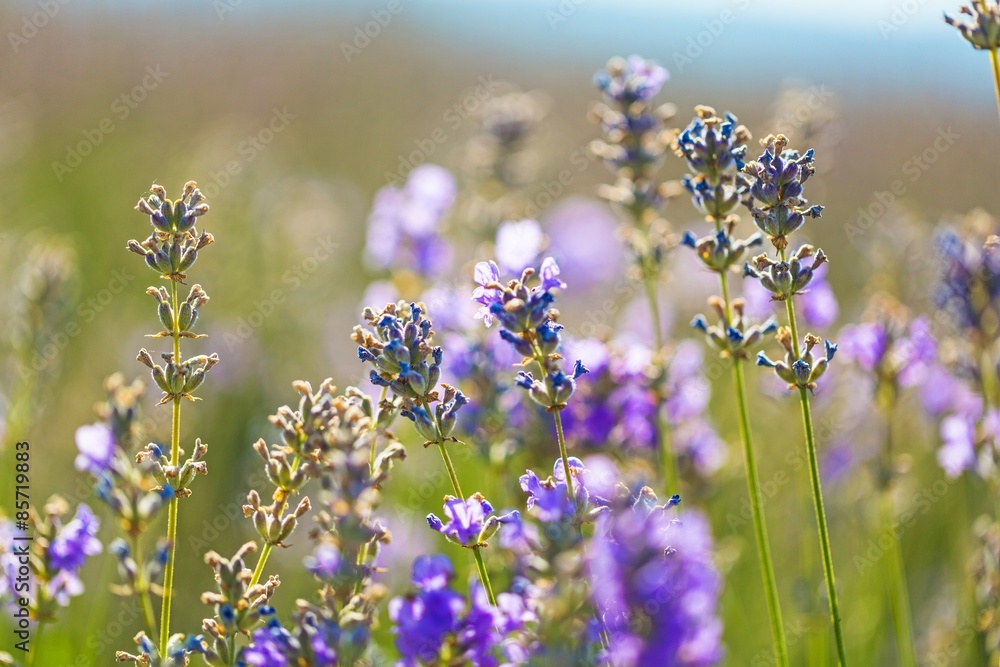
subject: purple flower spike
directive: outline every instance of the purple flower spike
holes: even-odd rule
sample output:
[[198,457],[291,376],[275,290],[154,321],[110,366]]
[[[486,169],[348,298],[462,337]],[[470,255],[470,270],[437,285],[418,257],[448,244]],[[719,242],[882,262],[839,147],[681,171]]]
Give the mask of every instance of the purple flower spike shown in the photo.
[[114,457],[116,443],[111,429],[102,422],[82,426],[77,429],[75,435],[76,444],[79,452],[74,462],[76,469],[80,471],[85,471],[95,476],[99,476],[110,468]]
[[495,261],[479,262],[475,265],[474,278],[478,286],[473,293],[473,300],[482,305],[475,317],[482,320],[487,327],[492,326],[493,318],[490,309],[492,305],[501,303],[501,294],[499,290],[486,286],[492,283],[499,283],[501,279],[500,271]]
[[444,522],[433,513],[427,516],[428,525],[434,530],[443,534],[450,540],[462,546],[469,547],[481,545],[503,524],[518,520],[518,514],[514,512],[499,516],[493,516],[493,506],[479,493],[475,493],[466,500],[450,496],[445,497],[444,512],[449,522]]
[[87,557],[101,553],[102,545],[96,537],[100,522],[87,505],[80,504],[73,519],[62,527],[52,541],[48,553],[50,564],[55,570],[62,570],[72,574],[81,568],[85,562]]
[[567,285],[559,279],[560,271],[556,261],[551,257],[546,257],[542,263],[539,272],[542,283],[541,288],[546,291],[553,289],[566,289]]

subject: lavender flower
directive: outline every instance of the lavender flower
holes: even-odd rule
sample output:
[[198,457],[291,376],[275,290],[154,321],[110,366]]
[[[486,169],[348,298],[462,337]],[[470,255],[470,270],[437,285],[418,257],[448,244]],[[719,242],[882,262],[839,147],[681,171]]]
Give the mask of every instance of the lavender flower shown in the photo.
[[958,30],[962,37],[978,50],[996,50],[1000,45],[1000,5],[994,0],[990,1],[977,2],[961,6],[959,13],[969,17],[969,20],[956,19],[948,14],[944,14],[944,21]]
[[499,516],[493,515],[493,507],[480,493],[476,493],[465,500],[449,496],[445,497],[444,513],[449,522],[445,523],[433,513],[427,515],[427,522],[432,529],[441,533],[451,541],[464,547],[485,546],[487,540],[504,524],[517,522],[520,514],[515,511]]
[[96,477],[109,470],[114,458],[116,445],[113,433],[106,424],[97,423],[79,427],[74,435],[79,452],[74,463],[77,470],[85,471]]
[[541,227],[535,220],[525,219],[518,221],[508,221],[501,223],[497,229],[495,254],[499,265],[506,272],[519,272],[535,263],[542,249],[544,237]]
[[370,330],[356,326],[352,338],[358,345],[358,359],[375,367],[370,374],[372,384],[390,390],[401,402],[400,414],[413,422],[418,432],[431,443],[440,443],[450,438],[456,424],[458,412],[469,400],[451,385],[442,384],[444,391],[440,396],[435,389],[441,376],[443,348],[431,345],[434,334],[432,321],[424,315],[423,304],[401,302],[387,305],[380,314],[367,307],[363,314]]
[[443,217],[454,201],[456,188],[454,178],[444,169],[435,165],[421,165],[411,172],[404,187],[386,186],[377,193],[368,223],[366,254],[380,268],[406,268],[422,276],[433,277],[443,274],[450,267],[452,254],[451,246],[439,232]]
[[566,289],[566,284],[560,280],[560,270],[554,259],[547,257],[542,263],[538,271],[540,281],[530,288],[527,283],[535,273],[534,269],[526,268],[519,279],[510,281],[506,286],[500,283],[500,272],[495,262],[479,262],[475,269],[475,278],[478,285],[472,296],[481,306],[479,316],[489,328],[495,317],[502,326],[500,337],[510,344],[518,354],[537,363],[544,376],[536,380],[532,373],[524,371],[518,373],[516,384],[528,390],[531,398],[551,411],[562,410],[575,390],[577,377],[589,371],[578,359],[571,376],[562,371],[559,354],[562,326],[555,321],[556,313],[552,307],[555,300],[555,290]]
[[102,551],[102,545],[96,537],[100,522],[87,505],[82,504],[77,507],[75,516],[71,521],[60,528],[49,546],[48,555],[50,565],[55,569],[75,573],[83,565],[87,557],[95,555]]
[[404,597],[397,597],[390,602],[389,613],[394,625],[397,647],[403,657],[396,665],[406,667],[435,663],[444,655],[449,655],[451,659],[482,667],[497,667],[500,663],[497,657],[501,643],[512,633],[520,629],[531,616],[512,594],[500,594],[497,607],[490,605],[483,588],[477,584],[473,584],[468,602],[449,586],[455,573],[447,557],[439,555],[419,556],[414,562],[412,581],[417,590]]
[[657,505],[651,490],[645,487],[635,499],[620,498],[611,511],[602,515],[588,555],[588,565],[593,598],[610,638],[610,657],[614,664],[631,667],[715,665],[722,660],[721,623],[717,615],[717,604],[722,581],[712,562],[712,543],[707,524],[698,514],[689,513],[679,520],[671,517],[670,507],[680,501],[675,496],[665,505]]

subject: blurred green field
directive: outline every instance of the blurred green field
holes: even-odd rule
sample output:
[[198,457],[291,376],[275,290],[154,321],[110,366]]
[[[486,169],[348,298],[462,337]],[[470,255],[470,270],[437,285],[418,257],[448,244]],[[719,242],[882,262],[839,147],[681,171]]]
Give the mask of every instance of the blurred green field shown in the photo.
[[[347,61],[343,45],[366,20],[355,4],[343,12],[313,3],[265,9],[229,3],[221,18],[212,2],[172,5],[67,4],[16,51],[8,36],[0,49],[0,306],[10,322],[19,267],[35,244],[51,238],[72,248],[79,269],[72,282],[73,312],[52,339],[54,383],[45,387],[32,420],[4,437],[30,440],[35,450],[32,496],[38,504],[51,494],[90,500],[90,487],[73,468],[75,428],[91,421],[106,376],[147,377],[134,355],[157,327],[145,288],[151,276],[125,248],[127,239],[145,236],[148,223],[131,208],[154,180],[174,192],[188,179],[197,180],[213,209],[203,226],[217,237],[194,269],[212,299],[201,315],[211,337],[186,349],[218,352],[223,361],[200,393],[205,400],[184,408],[184,437],[210,443],[209,473],[182,509],[175,624],[195,631],[207,609],[197,599],[213,583],[200,555],[210,548],[226,555],[254,534],[237,510],[260,467],[250,443],[276,435],[266,417],[295,398],[290,382],[333,377],[340,388],[364,379],[350,336],[366,284],[377,276],[361,260],[367,212],[374,193],[413,155],[452,168],[475,127],[467,109],[484,81],[503,81],[548,95],[550,107],[537,143],[540,179],[528,188],[541,209],[551,198],[590,197],[611,174],[584,151],[599,130],[585,118],[595,94],[590,77],[615,51],[566,39],[561,56],[545,56],[545,30],[536,30],[522,51],[514,18],[477,48],[465,27],[476,20],[475,7],[454,7],[451,27],[433,23],[443,15],[410,8]],[[809,237],[832,257],[829,276],[841,306],[838,327],[859,317],[868,296],[879,289],[895,293],[916,311],[929,310],[930,232],[941,218],[980,207],[997,212],[996,161],[1000,128],[991,105],[987,62],[943,26],[924,48],[960,51],[967,61],[959,86],[941,89],[949,74],[917,67],[871,78],[854,62],[837,66],[838,49],[850,50],[850,36],[822,41],[830,65],[798,83],[827,92],[818,104],[836,119],[810,198],[828,207]],[[897,500],[917,517],[901,534],[919,651],[927,664],[974,665],[968,653],[936,663],[953,625],[967,624],[964,570],[971,518],[986,507],[982,487],[967,479],[947,481],[934,459],[938,428],[923,419],[909,395],[896,425],[911,465]],[[827,626],[825,609],[805,608],[821,583],[796,405],[755,393],[753,420],[793,664],[813,664]],[[722,602],[728,665],[768,665],[770,646],[727,377],[714,382],[713,418],[732,449],[728,464],[710,486],[691,489],[690,502],[710,515],[726,582]],[[826,488],[845,621],[854,665],[896,664],[880,566],[871,475],[863,467]],[[88,589],[43,636],[41,665],[52,667],[111,665],[111,650],[128,648],[140,625],[137,607],[105,592],[115,576],[113,560],[106,555],[91,560],[83,574]],[[734,59],[732,72],[695,66],[674,74],[663,96],[678,106],[677,124],[685,124],[695,103],[733,110],[757,136],[784,129],[770,124],[775,117],[794,121],[796,109],[775,109],[777,94],[789,83],[780,66],[748,72]],[[423,515],[439,509],[443,488],[424,488],[440,462],[409,433],[409,459],[394,471],[385,505],[407,508],[395,516],[402,544],[447,551],[460,564],[468,559],[423,529]],[[299,564],[308,547],[305,538],[270,562],[281,577],[283,602],[310,595],[311,579]],[[712,285],[672,274],[664,288],[676,305],[674,336],[689,337],[686,323]],[[467,457],[458,464],[466,479],[480,479],[497,506],[519,505],[522,495]],[[611,285],[581,295],[568,294],[560,309],[570,330],[583,326],[589,306],[613,295]],[[664,23],[660,50],[643,52],[668,66],[689,35]],[[835,397],[817,407],[821,448],[841,429]],[[0,7],[2,34],[19,30],[37,6],[18,2]],[[525,451],[503,464],[512,480],[528,466],[549,465],[551,452]],[[169,409],[148,404],[145,415],[160,442],[169,437]],[[688,203],[678,200],[666,213],[680,231],[700,224]],[[756,31],[735,28],[719,37],[734,51],[754,43]],[[5,351],[2,392],[8,401],[18,379],[15,360]],[[545,28],[545,8],[519,5],[510,11]],[[668,158],[662,174],[679,178],[682,162]],[[873,51],[894,49],[875,34]],[[4,627],[0,649],[9,650],[10,632]],[[398,592],[406,573],[388,578]],[[1,476],[5,507],[9,490],[6,473]]]

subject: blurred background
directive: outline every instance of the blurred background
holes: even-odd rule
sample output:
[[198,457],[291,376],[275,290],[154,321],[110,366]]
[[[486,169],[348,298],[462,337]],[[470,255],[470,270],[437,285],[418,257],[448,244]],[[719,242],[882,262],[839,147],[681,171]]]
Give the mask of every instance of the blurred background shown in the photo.
[[[206,611],[197,597],[213,583],[200,555],[210,548],[227,555],[254,534],[248,521],[234,515],[260,462],[249,447],[258,437],[276,438],[267,416],[296,398],[290,382],[332,377],[341,388],[365,377],[350,338],[369,282],[386,276],[364,260],[366,221],[374,194],[422,162],[443,165],[469,184],[468,153],[490,98],[513,89],[532,93],[541,111],[528,156],[535,177],[520,190],[550,237],[551,249],[580,274],[595,257],[559,249],[560,234],[594,233],[593,251],[625,255],[613,241],[614,214],[595,194],[613,175],[586,150],[600,130],[586,116],[597,95],[591,77],[612,56],[636,53],[658,60],[672,75],[660,98],[677,106],[673,127],[687,124],[695,103],[735,112],[757,138],[779,130],[818,149],[811,200],[828,208],[807,234],[833,258],[828,276],[841,308],[830,332],[859,317],[873,291],[890,291],[916,311],[926,311],[934,266],[927,244],[937,223],[977,207],[996,211],[1000,193],[995,184],[998,128],[988,61],[940,20],[958,7],[935,0],[821,3],[756,0],[668,3],[611,0],[515,1],[400,0],[396,14],[383,2],[255,2],[251,0],[188,0],[170,3],[64,0],[6,1],[0,6],[0,296],[6,325],[23,312],[25,276],[46,260],[58,276],[59,322],[27,351],[5,345],[2,378],[6,439],[29,439],[34,447],[33,499],[40,503],[53,492],[100,507],[74,466],[74,429],[93,420],[105,376],[147,377],[134,356],[158,327],[145,287],[157,281],[124,246],[149,234],[147,221],[131,209],[154,181],[176,196],[185,180],[197,180],[213,209],[200,226],[216,236],[192,272],[212,297],[200,323],[211,338],[186,344],[188,350],[219,352],[222,362],[201,391],[203,402],[184,407],[184,438],[210,442],[209,470],[181,512],[180,579],[175,621],[195,631]],[[901,425],[913,470],[900,496],[913,503],[925,491],[935,497],[902,539],[921,652],[961,623],[962,563],[968,523],[955,526],[971,484],[946,482],[934,459],[936,427],[915,417]],[[710,415],[730,449],[727,463],[690,501],[710,516],[726,582],[722,602],[728,665],[766,665],[769,640],[750,523],[738,518],[746,492],[727,380],[717,379]],[[818,579],[781,575],[801,570],[814,526],[804,482],[780,483],[801,443],[797,410],[763,381],[752,404],[793,663],[803,665]],[[862,466],[830,480],[827,491],[846,625],[857,664],[893,665],[892,641],[878,572],[857,565],[871,547],[870,476]],[[83,573],[88,589],[47,633],[40,664],[53,667],[109,664],[109,650],[127,648],[140,623],[133,604],[105,593],[115,574],[111,557],[93,559]],[[409,508],[390,525],[398,536],[390,587],[405,586],[407,560],[420,551],[450,548],[422,526],[425,513],[441,509],[436,495],[414,495],[423,470],[440,465],[409,433],[410,459],[395,471],[388,502]],[[686,323],[714,288],[713,278],[678,260],[665,284],[674,338],[690,337]],[[613,274],[570,289],[559,307],[570,331],[589,335],[600,328],[584,315],[615,292]],[[305,539],[272,562],[287,601],[310,594],[310,580],[300,565]],[[455,229],[481,229],[487,214],[467,205],[455,209],[448,223]],[[676,201],[666,214],[678,231],[702,225],[688,202]],[[154,408],[148,398],[149,438],[169,438],[169,407]],[[820,397],[820,426],[837,433],[836,397]],[[488,241],[455,259],[460,276],[491,252]],[[17,354],[28,354],[42,369],[27,395]],[[527,464],[547,466],[551,455],[528,452],[516,459],[515,477]],[[498,506],[521,503],[517,488],[491,488]],[[668,156],[660,176],[679,179],[683,162]],[[475,459],[466,457],[463,474],[476,476]],[[595,225],[575,233],[576,215]]]

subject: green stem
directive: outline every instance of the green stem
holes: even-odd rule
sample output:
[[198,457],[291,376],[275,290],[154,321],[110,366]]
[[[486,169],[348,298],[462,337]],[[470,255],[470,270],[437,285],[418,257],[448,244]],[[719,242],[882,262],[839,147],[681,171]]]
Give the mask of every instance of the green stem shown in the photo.
[[821,487],[815,438],[812,421],[810,400],[807,389],[800,389],[800,402],[805,433],[814,508],[816,515],[826,585],[840,667],[847,667],[846,646],[843,633],[838,594],[836,588],[831,547]]
[[146,631],[149,637],[157,637],[156,623],[150,594],[149,593],[149,583],[143,576],[143,558],[141,552],[141,547],[138,535],[131,535],[132,546],[132,550],[138,570],[136,584],[136,593],[139,599]]
[[552,413],[555,423],[557,436],[557,440],[567,486],[567,492],[571,501],[575,505],[575,495],[573,482],[568,461],[568,454],[560,411],[557,410]]
[[450,456],[443,442],[436,443],[445,465],[453,490],[456,496],[464,501],[465,497],[460,485],[457,474]]
[[[917,667],[913,629],[910,617],[910,607],[900,538],[896,538],[891,541],[885,560],[887,582],[887,589],[899,660],[902,667]],[[881,525],[883,530],[890,530],[896,521],[891,492],[894,476],[893,448],[894,444],[893,414],[896,400],[893,384],[885,383],[879,391],[879,401],[885,415],[886,425],[883,470],[880,481],[882,485],[880,509],[881,513]]]
[[[753,448],[742,360],[734,357],[732,367],[733,379],[738,408],[739,426],[755,533],[755,537],[775,651],[778,667],[788,667],[788,652],[768,535],[756,460]],[[727,329],[731,326],[732,315],[727,273],[719,272],[721,294],[723,301],[724,323]],[[712,215],[717,232],[722,230],[722,221],[719,215]]]
[[[160,656],[166,655],[168,641],[170,636],[170,618],[176,555],[176,542],[178,519],[178,498],[175,494],[169,503],[168,510],[167,537],[169,545],[168,559],[164,572],[164,581],[161,614],[160,637]],[[180,395],[173,397],[172,406],[171,449],[171,465],[175,467],[179,465],[180,420]],[[180,330],[178,322],[178,302],[176,280],[170,281],[173,316],[173,363],[177,365],[181,364],[180,353]]]
[[751,438],[744,377],[741,360],[733,359],[733,377],[739,412],[739,427],[743,449],[748,489],[750,496],[755,535],[771,629],[776,654],[777,666],[788,667],[788,654],[776,581],[770,549],[759,478]]
[[30,648],[26,660],[25,667],[33,667],[39,650],[38,646],[40,641],[45,621],[39,620],[36,626],[35,635],[30,645]]
[[487,570],[482,556],[480,547],[477,545],[472,548],[473,553],[476,561],[480,576],[482,582],[486,591],[489,601],[492,606],[496,607],[497,603]]
[[[890,599],[890,608],[897,646],[900,667],[916,667],[918,663],[915,655],[913,630],[910,615],[910,608],[904,566],[899,539],[893,539],[886,555],[887,586]],[[892,526],[895,519],[890,492],[886,488],[882,493],[882,521],[883,529]]]
[[654,360],[657,365],[656,414],[654,425],[663,474],[666,495],[679,492],[679,478],[676,455],[672,447],[669,424],[663,416],[663,386],[665,382],[664,343],[665,345],[655,279],[651,271],[644,266],[642,270],[645,276],[644,285],[653,325],[654,341]]
[[[480,545],[475,545],[472,549],[477,565],[481,581],[487,593],[489,601],[495,607],[497,604],[493,591],[488,572],[486,568],[480,552]],[[451,458],[443,442],[438,442],[437,444],[449,476],[454,491],[457,497],[464,501],[465,497],[463,493]]]
[[[250,582],[249,581],[248,588],[257,584],[262,576],[264,567],[271,552],[273,547],[271,543],[265,542]],[[286,508],[288,499],[292,492],[286,489],[282,489],[281,499],[277,508],[277,517],[282,517]],[[293,460],[291,469],[294,471],[298,469],[301,459],[301,454],[297,454]]]
[[[817,524],[826,586],[840,667],[846,667],[846,644],[844,638],[833,564],[832,554],[820,478],[817,450],[808,388],[799,388],[800,404],[805,435],[812,495]],[[787,317],[792,338],[793,352],[797,359],[801,356],[793,298],[785,299]],[[780,258],[785,261],[785,250],[780,250]]]

